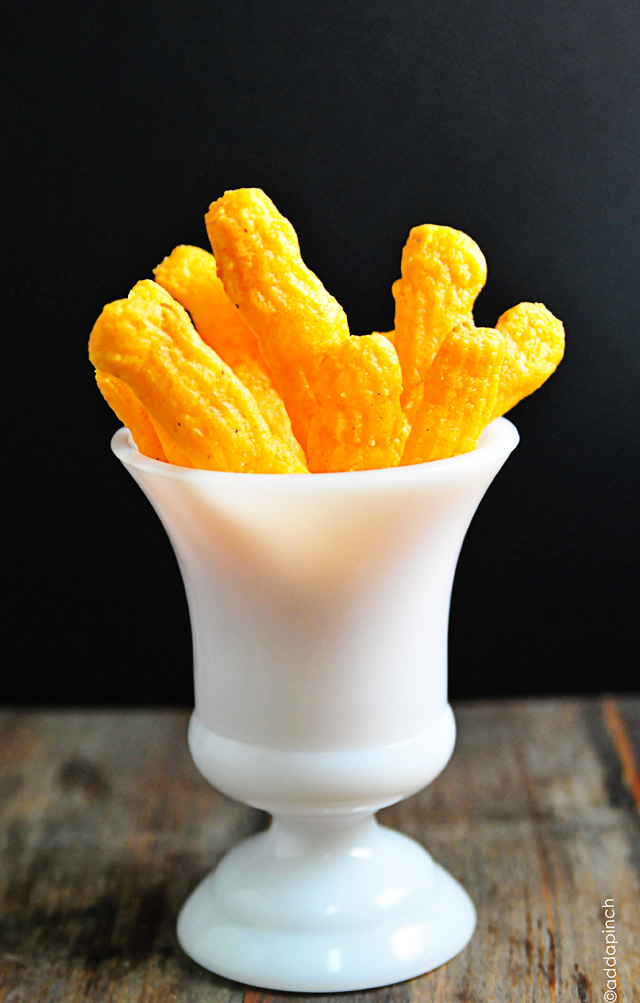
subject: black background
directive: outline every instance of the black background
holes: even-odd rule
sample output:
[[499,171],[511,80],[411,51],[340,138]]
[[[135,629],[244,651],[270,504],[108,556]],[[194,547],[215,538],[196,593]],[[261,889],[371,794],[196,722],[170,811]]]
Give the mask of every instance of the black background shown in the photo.
[[401,248],[412,225],[443,222],[470,233],[489,259],[489,281],[477,304],[476,322],[490,326],[504,310],[522,300],[541,300],[566,323],[567,357],[547,385],[511,412],[522,442],[490,490],[468,534],[453,591],[449,684],[453,697],[637,688],[638,297],[639,7],[625,1],[362,2],[84,3],[15,4],[4,21],[2,135],[7,161],[4,277],[9,295],[2,328],[6,353],[4,451],[10,549],[5,578],[11,598],[1,699],[32,704],[191,703],[189,623],[180,576],[163,529],[140,491],[109,451],[109,437],[119,424],[97,393],[85,351],[90,328],[105,302],[121,297],[179,242],[207,245],[202,215],[224,189],[250,185],[263,187],[298,230],[304,258],[346,309],[354,334],[393,327],[392,281],[398,276]]

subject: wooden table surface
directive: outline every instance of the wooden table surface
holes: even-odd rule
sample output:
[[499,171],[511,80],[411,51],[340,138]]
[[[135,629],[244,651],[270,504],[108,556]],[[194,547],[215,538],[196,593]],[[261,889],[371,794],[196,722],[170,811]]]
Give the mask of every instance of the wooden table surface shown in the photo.
[[[209,974],[185,957],[174,936],[176,915],[185,896],[233,843],[264,825],[266,816],[220,796],[197,774],[186,747],[187,714],[183,711],[7,712],[0,715],[0,1000],[4,1003],[256,1003],[324,997],[262,992]],[[380,813],[381,820],[418,839],[464,884],[478,905],[478,928],[469,946],[455,959],[428,975],[385,989],[342,995],[366,1003],[512,1003],[614,1000],[605,996],[603,902],[614,900],[618,1001],[640,1001],[640,698],[608,698],[465,703],[455,706],[459,735],[453,758],[441,776],[425,791]]]

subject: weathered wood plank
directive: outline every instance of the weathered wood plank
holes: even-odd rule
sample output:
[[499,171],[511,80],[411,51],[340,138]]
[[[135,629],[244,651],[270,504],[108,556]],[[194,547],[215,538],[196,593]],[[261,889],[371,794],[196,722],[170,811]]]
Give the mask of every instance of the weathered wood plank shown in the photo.
[[640,813],[640,707],[638,702],[626,699],[616,701],[611,696],[603,699],[603,713],[608,732],[614,745],[619,762],[622,776],[637,809]]
[[[228,847],[263,824],[263,816],[216,793],[198,775],[186,751],[186,713],[164,712],[6,713],[0,716],[0,999],[5,1003],[235,1003],[274,1003],[323,997],[260,992],[208,974],[183,956],[175,937],[175,918],[185,896]],[[381,813],[381,820],[417,838],[467,886],[479,909],[478,930],[462,955],[429,975],[391,988],[342,996],[363,1003],[535,1003],[602,1000],[606,986],[602,902],[615,900],[619,1001],[640,999],[640,803],[639,798],[640,700],[605,698],[458,704],[459,741],[450,765],[429,789]]]

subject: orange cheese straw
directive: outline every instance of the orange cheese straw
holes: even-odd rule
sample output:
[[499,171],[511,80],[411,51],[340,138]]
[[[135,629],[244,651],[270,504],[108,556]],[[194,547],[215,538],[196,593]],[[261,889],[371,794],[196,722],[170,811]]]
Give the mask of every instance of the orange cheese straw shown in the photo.
[[564,355],[564,326],[543,304],[524,302],[505,312],[498,321],[496,327],[505,337],[506,355],[493,417],[501,416],[524,397],[534,392],[554,371]]
[[280,437],[298,457],[305,464],[305,456],[291,429],[291,423],[282,399],[278,393],[260,351],[256,337],[240,316],[238,310],[229,300],[217,272],[215,261],[212,254],[198,247],[182,245],[177,247],[154,270],[156,282],[169,292],[190,314],[196,329],[205,342],[227,363],[253,396],[266,422],[273,434]]
[[411,230],[402,254],[401,277],[393,284],[392,291],[396,302],[394,342],[402,368],[403,382],[402,404],[410,424],[419,405],[427,372],[444,340],[453,328],[464,322],[471,322],[473,305],[486,280],[487,271],[485,258],[476,243],[463,232],[445,226],[426,223]]
[[252,396],[228,366],[197,334],[185,310],[154,282],[145,280],[134,287],[128,298],[107,305],[94,326],[90,340],[90,357],[96,368],[124,380],[148,412],[195,467],[238,472],[306,472],[306,466],[268,428]]
[[205,219],[219,274],[227,294],[257,338],[260,350],[290,416],[295,436],[305,449],[314,400],[313,382],[316,368],[324,356],[349,336],[347,320],[342,308],[302,260],[295,230],[260,189],[239,189],[226,192],[220,199],[212,203]]
[[396,352],[389,340],[382,334],[374,333],[368,336],[350,337],[326,356],[318,368],[314,382],[316,402],[311,421],[308,442],[309,468],[311,472],[342,471],[380,468],[398,465],[408,430],[399,402],[402,387],[400,367]]
[[167,458],[159,437],[150,418],[148,413],[128,386],[121,380],[97,369],[95,376],[98,387],[103,397],[117,416],[128,429],[139,451],[150,458],[165,461]]
[[447,336],[426,375],[422,400],[416,412],[413,426],[407,441],[401,463],[405,465],[450,457],[474,449],[480,434],[492,418],[506,349],[504,336],[492,328],[475,328],[461,325]]

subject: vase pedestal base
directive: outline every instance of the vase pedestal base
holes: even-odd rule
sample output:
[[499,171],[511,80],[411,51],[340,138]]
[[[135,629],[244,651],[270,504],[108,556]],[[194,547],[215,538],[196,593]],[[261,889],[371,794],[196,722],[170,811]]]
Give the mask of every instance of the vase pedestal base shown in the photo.
[[323,993],[372,988],[404,980],[426,973],[454,957],[469,942],[475,927],[475,908],[466,892],[417,842],[378,824],[372,815],[277,816],[267,831],[248,838],[227,854],[213,873],[203,880],[183,906],[178,923],[178,938],[185,952],[206,969],[237,981],[268,989]]

